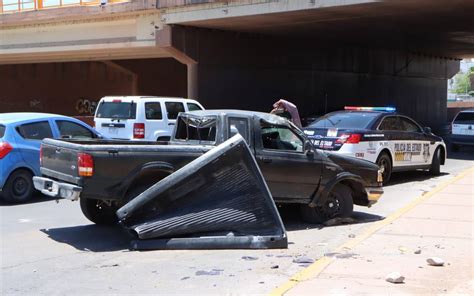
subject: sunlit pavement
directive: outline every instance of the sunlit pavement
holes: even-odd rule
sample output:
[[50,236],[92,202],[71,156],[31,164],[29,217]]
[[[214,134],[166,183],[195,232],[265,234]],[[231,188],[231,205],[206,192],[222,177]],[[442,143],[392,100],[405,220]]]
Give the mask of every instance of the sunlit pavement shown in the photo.
[[[290,244],[287,250],[218,250],[196,251],[160,251],[138,252],[128,250],[129,237],[119,228],[99,227],[91,224],[81,213],[77,202],[63,200],[59,202],[41,197],[27,205],[0,205],[1,252],[0,257],[2,294],[60,294],[64,295],[117,293],[138,294],[194,294],[198,291],[202,294],[266,294],[283,285],[293,276],[307,268],[304,264],[293,263],[294,258],[303,255],[316,260],[363,233],[367,228],[402,208],[414,200],[432,190],[441,183],[454,177],[464,170],[474,165],[474,154],[472,150],[464,150],[458,154],[450,154],[447,164],[442,167],[443,175],[434,178],[425,172],[398,173],[394,175],[392,184],[385,187],[385,193],[379,202],[371,208],[356,207],[354,217],[360,223],[329,227],[301,223],[297,212],[290,207],[280,209],[287,229]],[[256,260],[244,260],[242,256],[252,256]]]

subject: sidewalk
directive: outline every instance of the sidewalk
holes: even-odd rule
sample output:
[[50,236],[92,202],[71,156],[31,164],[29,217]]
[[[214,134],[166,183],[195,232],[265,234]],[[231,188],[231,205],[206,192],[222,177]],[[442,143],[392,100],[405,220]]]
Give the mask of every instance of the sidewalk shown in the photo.
[[[334,294],[338,295],[371,294],[383,295],[392,294],[419,294],[432,295],[441,294],[474,295],[474,169],[471,170],[439,186],[404,209],[393,214],[364,234],[338,249],[335,254],[328,254],[295,278],[287,286],[285,295],[321,295]],[[385,276],[394,271],[400,272],[405,278],[404,284],[395,284],[385,281]],[[433,256],[441,258],[446,262],[443,267],[428,266],[426,259]],[[416,254],[417,249],[422,253]]]

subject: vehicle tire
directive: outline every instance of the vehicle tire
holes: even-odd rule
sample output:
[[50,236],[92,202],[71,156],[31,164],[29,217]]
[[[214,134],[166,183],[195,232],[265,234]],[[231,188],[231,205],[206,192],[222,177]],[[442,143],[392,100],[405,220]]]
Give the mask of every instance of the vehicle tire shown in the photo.
[[32,173],[24,169],[20,169],[13,172],[8,178],[2,191],[2,196],[5,201],[11,203],[22,203],[27,201],[31,199],[34,189],[32,178],[33,177]]
[[441,153],[439,146],[435,151],[433,157],[431,165],[429,172],[433,175],[439,175],[440,173]]
[[113,225],[117,224],[118,220],[116,214],[116,210],[117,212],[118,208],[115,204],[109,205],[102,201],[95,199],[84,198],[80,198],[80,205],[82,212],[85,216],[88,219],[92,222],[99,225]]
[[451,147],[452,151],[457,152],[460,150],[460,146],[456,144],[451,144]]
[[314,224],[320,224],[330,219],[338,217],[342,218],[351,216],[353,212],[353,202],[352,193],[350,188],[342,184],[336,184],[332,190],[329,194],[327,199],[324,204],[314,207],[310,207],[305,204],[300,206],[300,211],[303,221]]
[[387,185],[391,177],[392,169],[392,164],[390,156],[386,152],[382,152],[378,157],[376,163],[380,168],[384,167],[383,178],[383,185]]

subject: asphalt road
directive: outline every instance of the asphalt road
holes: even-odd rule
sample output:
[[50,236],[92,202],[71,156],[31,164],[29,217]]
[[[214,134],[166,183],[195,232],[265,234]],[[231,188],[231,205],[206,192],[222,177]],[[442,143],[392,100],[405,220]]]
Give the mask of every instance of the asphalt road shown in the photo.
[[[0,240],[1,248],[0,261],[1,271],[0,280],[1,294],[59,295],[112,294],[265,294],[287,281],[290,277],[304,268],[301,264],[293,263],[293,259],[302,255],[315,259],[331,252],[350,238],[358,235],[375,221],[382,219],[421,195],[431,190],[441,182],[474,165],[474,148],[451,155],[440,176],[434,178],[426,172],[397,173],[393,175],[392,183],[385,187],[385,193],[380,202],[371,208],[356,207],[354,217],[358,223],[328,227],[300,223],[295,208],[287,207],[279,209],[287,229],[290,244],[287,250],[242,250],[154,251],[141,252],[128,250],[129,237],[118,228],[100,227],[92,224],[82,215],[78,203],[63,200],[58,203],[41,195],[29,204],[19,205],[0,204]],[[250,256],[252,260],[244,260],[242,256]]]

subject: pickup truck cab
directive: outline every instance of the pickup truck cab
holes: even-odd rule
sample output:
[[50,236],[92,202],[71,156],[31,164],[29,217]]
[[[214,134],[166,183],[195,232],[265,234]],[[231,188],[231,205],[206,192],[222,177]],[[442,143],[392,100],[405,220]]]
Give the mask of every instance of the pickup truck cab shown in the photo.
[[115,212],[118,208],[157,182],[231,137],[238,133],[245,139],[255,158],[276,203],[296,203],[301,205],[301,213],[304,220],[314,223],[320,223],[328,219],[339,216],[348,216],[352,214],[353,204],[370,206],[378,200],[382,193],[382,175],[377,165],[364,160],[328,153],[314,148],[303,132],[286,119],[266,113],[235,110],[207,110],[179,114],[175,130],[170,142],[78,141],[45,139],[42,145],[42,177],[35,177],[34,182],[37,189],[50,196],[66,198],[73,200],[80,199],[81,208],[86,217],[97,224],[110,224],[116,221]]
[[200,103],[194,100],[182,98],[143,96],[107,96],[100,100],[94,116],[94,123],[97,130],[105,136],[111,138],[118,139],[142,141],[166,141],[170,140],[178,114],[181,112],[185,112],[204,109]]

